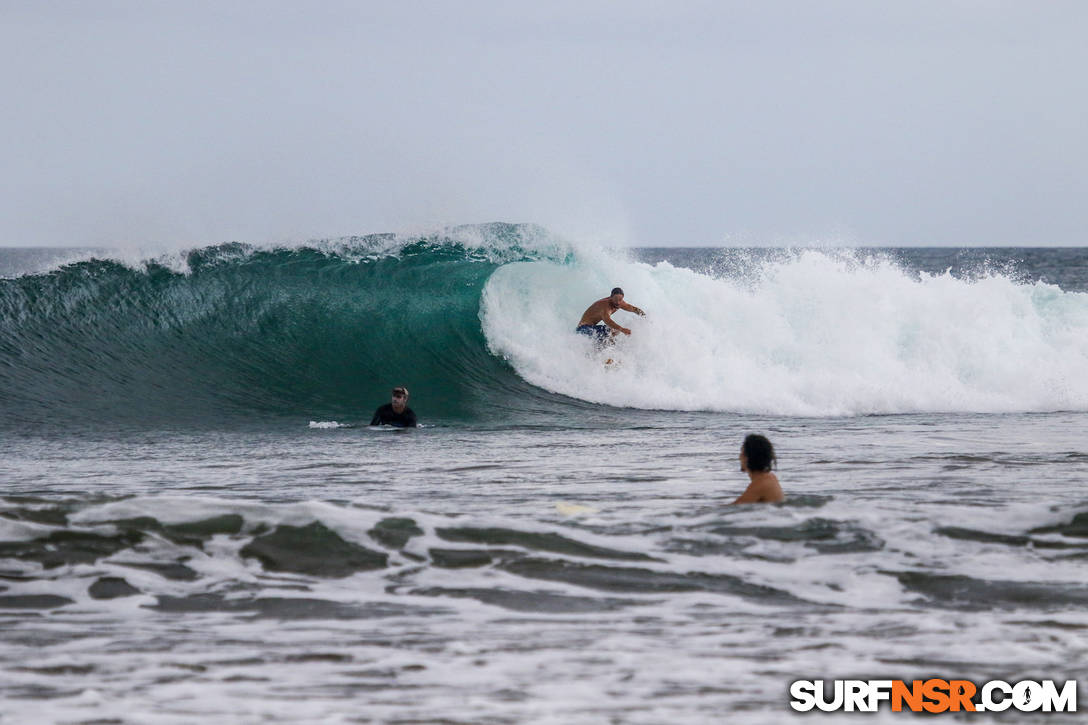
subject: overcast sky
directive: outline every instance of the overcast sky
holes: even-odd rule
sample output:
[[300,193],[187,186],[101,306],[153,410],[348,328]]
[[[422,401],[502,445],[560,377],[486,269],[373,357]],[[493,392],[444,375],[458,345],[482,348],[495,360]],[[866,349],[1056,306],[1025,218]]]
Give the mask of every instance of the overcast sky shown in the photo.
[[536,222],[567,235],[614,244],[1088,244],[1088,2],[921,1],[723,2],[465,1],[405,2],[56,2],[0,0],[0,245],[192,244],[317,238],[489,221]]

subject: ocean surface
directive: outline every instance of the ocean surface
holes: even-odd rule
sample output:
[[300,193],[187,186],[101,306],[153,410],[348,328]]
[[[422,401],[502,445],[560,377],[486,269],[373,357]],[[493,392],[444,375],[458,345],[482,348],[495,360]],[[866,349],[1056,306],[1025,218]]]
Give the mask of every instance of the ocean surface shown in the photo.
[[[0,248],[0,723],[658,723],[904,722],[910,714],[792,714],[788,685],[796,679],[1080,679],[1082,711],[1088,700],[1088,249],[605,249],[558,240],[536,226],[492,224],[410,238],[377,234],[280,248],[233,244],[166,253]],[[752,431],[775,443],[785,504],[730,507],[748,481],[736,462],[740,443]],[[647,317],[617,313],[633,334],[605,353],[572,332],[584,308],[618,284]],[[395,384],[407,386],[423,428],[403,432],[366,427]],[[998,721],[1080,722],[1083,716],[1012,713]]]

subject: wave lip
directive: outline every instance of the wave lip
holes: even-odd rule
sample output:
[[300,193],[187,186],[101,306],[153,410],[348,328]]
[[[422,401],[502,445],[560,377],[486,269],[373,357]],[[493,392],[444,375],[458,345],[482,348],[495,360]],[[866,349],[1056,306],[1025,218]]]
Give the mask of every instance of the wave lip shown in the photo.
[[0,416],[8,425],[147,424],[178,423],[204,426],[288,416],[317,421],[367,421],[393,385],[407,385],[432,419],[473,419],[480,408],[518,409],[504,401],[547,396],[525,384],[487,350],[478,318],[480,292],[490,272],[509,261],[567,254],[565,247],[534,226],[494,224],[454,228],[443,233],[411,238],[383,235],[335,240],[289,249],[227,244],[135,264],[128,260],[90,259],[36,275],[0,280]]

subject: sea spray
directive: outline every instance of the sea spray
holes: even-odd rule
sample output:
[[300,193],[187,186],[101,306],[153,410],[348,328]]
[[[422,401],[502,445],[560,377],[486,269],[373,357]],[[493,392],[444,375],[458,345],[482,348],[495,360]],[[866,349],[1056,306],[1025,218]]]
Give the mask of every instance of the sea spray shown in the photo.
[[[543,260],[509,264],[492,273],[483,294],[481,317],[490,349],[510,362],[524,379],[547,390],[597,403],[650,409],[726,411],[809,416],[925,412],[1002,412],[1088,409],[1088,294],[1063,291],[1053,284],[1023,282],[1008,273],[992,272],[970,280],[943,274],[910,273],[887,257],[810,250],[769,257],[741,277],[700,273],[663,262],[653,265],[631,261],[562,265]],[[590,341],[571,337],[583,308],[615,285],[623,285],[629,301],[648,311],[644,320],[620,311],[615,317],[634,331],[630,337],[619,335],[615,349],[606,353],[623,364],[603,365]]]

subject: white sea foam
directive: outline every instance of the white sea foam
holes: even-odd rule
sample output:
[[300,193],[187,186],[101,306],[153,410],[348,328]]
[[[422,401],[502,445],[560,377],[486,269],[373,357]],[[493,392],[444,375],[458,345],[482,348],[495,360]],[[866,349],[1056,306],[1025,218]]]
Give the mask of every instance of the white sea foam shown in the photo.
[[[547,390],[594,402],[649,409],[733,411],[793,415],[846,415],[917,412],[1088,411],[1088,294],[1067,292],[1047,283],[1026,284],[1007,274],[993,273],[971,280],[942,275],[912,274],[886,258],[864,258],[832,252],[806,251],[756,265],[744,279],[700,273],[663,262],[653,266],[613,256],[585,256],[571,266],[544,261],[510,264],[496,270],[485,287],[480,315],[491,351],[506,358],[524,379]],[[572,332],[585,306],[617,284],[625,288],[628,301],[648,311],[644,320],[620,311],[617,320],[634,331],[612,351],[594,354],[591,341]],[[604,366],[605,356],[618,359],[620,366]]]
[[[484,720],[499,713],[519,722],[596,723],[602,708],[638,714],[631,722],[666,722],[680,711],[689,722],[711,722],[741,698],[753,708],[752,723],[780,723],[784,683],[807,675],[893,672],[904,679],[929,674],[942,663],[958,676],[984,680],[1027,668],[1047,672],[1076,655],[1078,640],[1065,634],[1085,625],[1081,610],[1016,612],[1015,617],[923,607],[920,593],[906,590],[889,573],[917,570],[944,575],[1079,583],[1080,565],[1059,550],[1042,556],[1023,547],[960,541],[933,534],[929,515],[905,515],[896,499],[859,507],[846,495],[819,507],[745,507],[692,516],[685,511],[647,512],[656,525],[640,535],[609,534],[496,515],[451,516],[402,509],[389,514],[409,517],[423,529],[408,558],[392,552],[389,568],[336,579],[267,571],[237,550],[249,537],[216,536],[195,547],[151,535],[134,549],[25,582],[13,582],[8,595],[62,595],[74,601],[43,618],[13,617],[3,666],[7,691],[57,689],[51,698],[10,697],[4,711],[14,721],[67,722],[90,717],[178,724],[207,716],[238,722],[350,722],[360,705],[339,695],[342,689],[364,689],[367,715],[388,721],[457,710],[465,719]],[[812,602],[791,608],[723,592],[671,591],[603,592],[571,582],[526,578],[492,567],[457,569],[419,565],[431,548],[478,548],[442,539],[439,527],[467,526],[559,534],[586,543],[653,554],[654,561],[622,562],[535,551],[538,558],[700,578],[723,575],[788,592]],[[232,511],[266,524],[319,520],[350,540],[375,547],[365,534],[386,513],[317,501],[275,504],[196,496],[188,518]],[[278,619],[254,615],[256,610],[157,612],[155,605],[169,596],[214,603],[220,594],[240,604],[253,598],[310,600],[388,607],[388,617]],[[821,553],[814,547],[821,539],[776,539],[774,529],[798,525],[813,517],[847,523],[854,519],[886,541],[879,550]],[[623,610],[520,614],[468,597],[439,595],[460,590],[626,600]],[[89,507],[72,519],[82,523],[139,515],[180,521],[180,497],[144,496]],[[986,531],[1024,531],[1016,522],[1062,523],[1071,515],[1031,504],[986,509]],[[101,601],[86,595],[89,584],[102,575],[122,577],[145,594]],[[179,560],[199,574],[195,581],[174,581],[122,563]],[[734,540],[721,551],[746,555],[688,555],[665,545],[704,537]],[[973,505],[929,510],[970,524]],[[34,641],[40,631],[83,634],[43,646]],[[1061,637],[1040,637],[1055,621],[1065,628]],[[714,525],[741,526],[734,534],[714,533]],[[950,653],[969,652],[969,657],[949,661]],[[668,697],[647,698],[646,691],[663,691]]]

